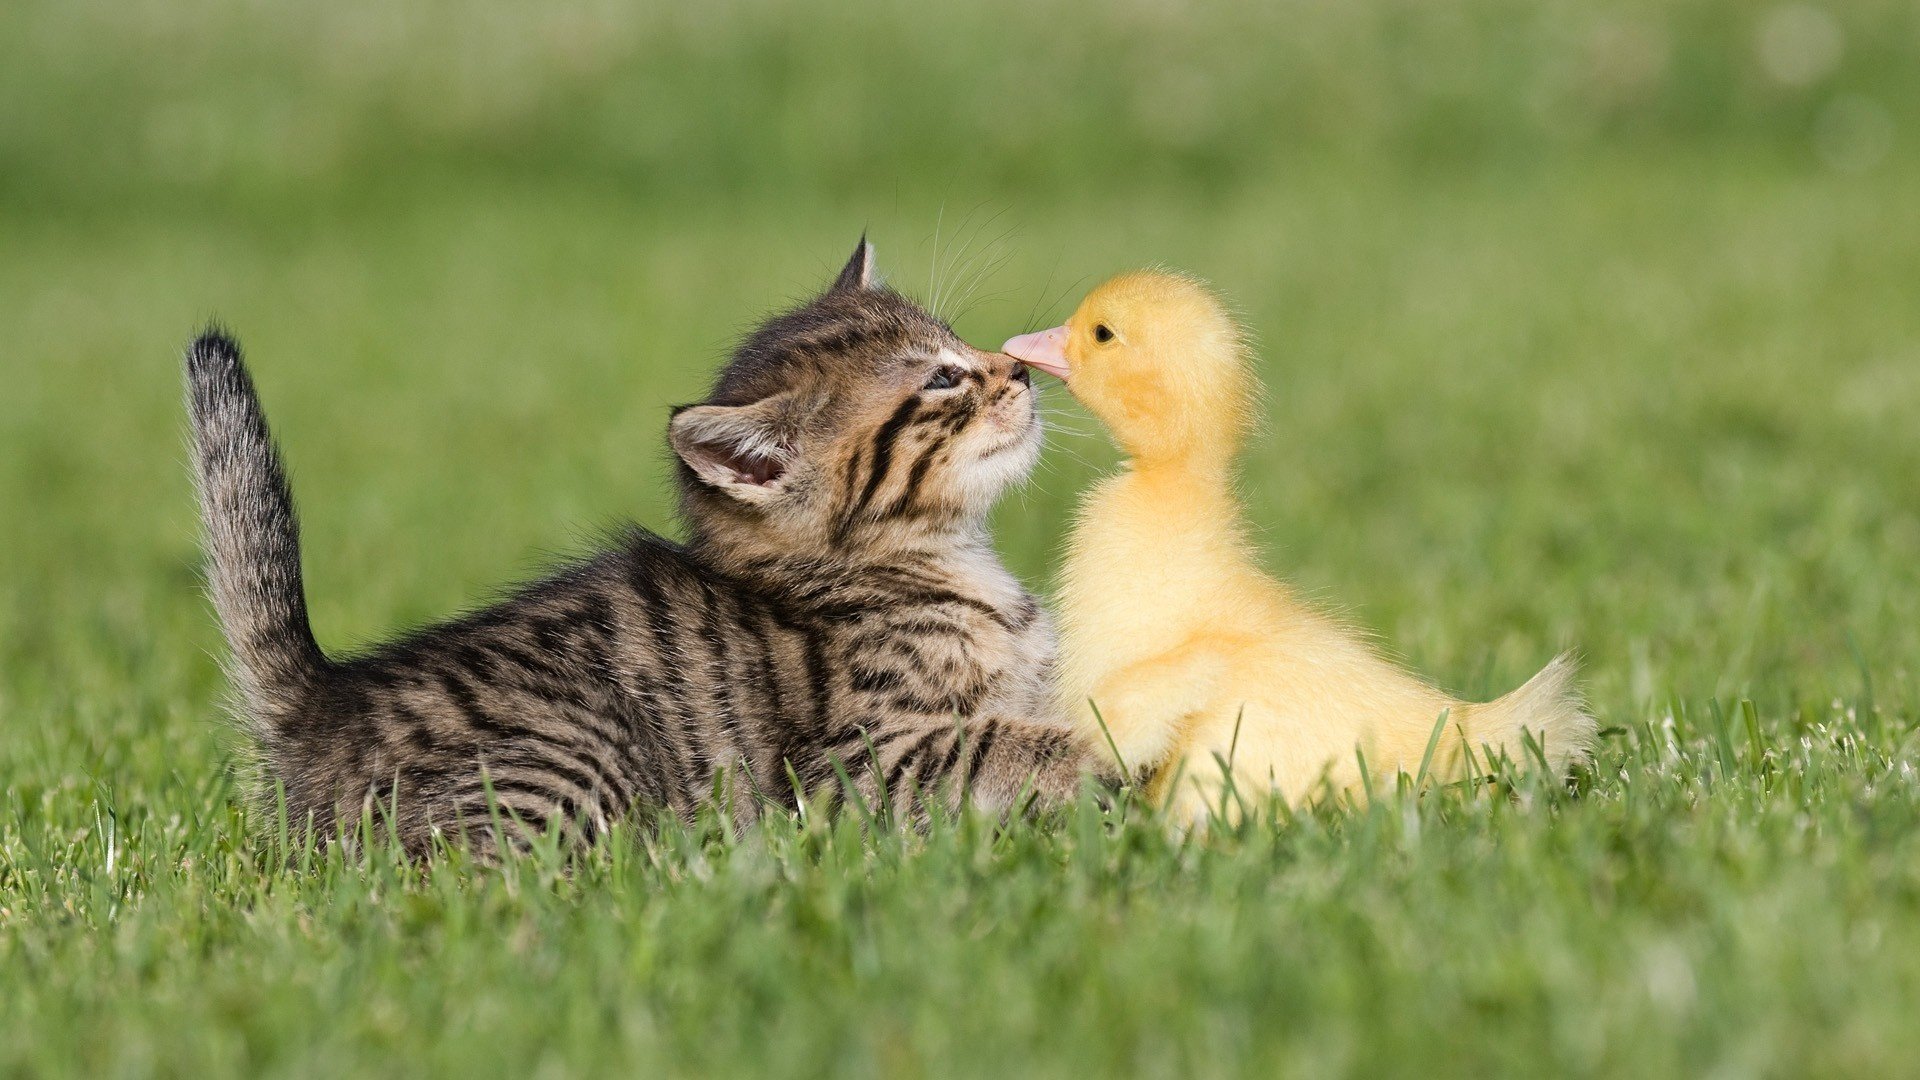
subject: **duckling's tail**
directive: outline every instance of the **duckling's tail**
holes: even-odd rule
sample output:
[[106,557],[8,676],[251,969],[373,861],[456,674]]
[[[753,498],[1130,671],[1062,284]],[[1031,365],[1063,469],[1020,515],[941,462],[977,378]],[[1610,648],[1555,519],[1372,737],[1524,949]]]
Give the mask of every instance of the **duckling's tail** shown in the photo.
[[1465,742],[1479,767],[1468,766],[1470,772],[1482,772],[1489,755],[1506,754],[1521,770],[1538,764],[1539,759],[1527,745],[1530,738],[1554,776],[1565,776],[1574,764],[1590,759],[1597,730],[1596,720],[1588,713],[1576,682],[1577,664],[1571,654],[1562,654],[1519,688],[1492,702],[1469,706],[1464,724]]

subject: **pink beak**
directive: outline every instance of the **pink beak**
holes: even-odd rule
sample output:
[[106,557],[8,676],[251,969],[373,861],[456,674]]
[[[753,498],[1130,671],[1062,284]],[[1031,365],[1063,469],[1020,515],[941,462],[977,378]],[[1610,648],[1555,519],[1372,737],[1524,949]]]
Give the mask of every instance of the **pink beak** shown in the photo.
[[1037,368],[1063,380],[1070,377],[1070,368],[1064,351],[1068,338],[1067,326],[1059,326],[1043,331],[1021,335],[1006,341],[1002,351],[1027,365]]

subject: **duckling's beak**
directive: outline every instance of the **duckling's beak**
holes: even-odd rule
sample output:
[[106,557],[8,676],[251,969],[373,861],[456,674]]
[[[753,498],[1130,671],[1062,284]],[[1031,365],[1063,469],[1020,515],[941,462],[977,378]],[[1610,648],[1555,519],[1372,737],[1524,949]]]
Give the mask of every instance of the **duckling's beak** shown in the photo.
[[1063,325],[1043,331],[1021,335],[1006,341],[1002,351],[1018,360],[1064,380],[1069,378],[1070,370],[1064,349],[1068,340],[1068,328]]

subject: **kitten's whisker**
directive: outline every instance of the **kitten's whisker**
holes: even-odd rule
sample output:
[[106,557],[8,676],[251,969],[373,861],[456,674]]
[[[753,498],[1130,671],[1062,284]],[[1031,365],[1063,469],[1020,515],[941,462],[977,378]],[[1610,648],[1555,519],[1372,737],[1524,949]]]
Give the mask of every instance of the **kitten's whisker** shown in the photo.
[[941,285],[941,292],[934,306],[934,313],[943,320],[950,321],[949,314],[943,310],[946,301],[951,299],[950,287],[956,291],[971,262],[971,253],[981,234],[1004,212],[1004,208],[982,223],[973,226],[974,215],[987,205],[988,200],[983,200],[969,210],[955,231],[955,235],[964,239],[958,253],[950,256]]
[[975,295],[980,286],[1004,269],[1014,255],[1010,249],[987,258],[986,253],[1003,244],[1013,235],[1013,229],[1009,228],[993,241],[981,254],[986,260],[975,271],[960,298],[958,310],[954,318],[972,308]]
[[1050,290],[1053,278],[1058,271],[1062,255],[1057,253],[1039,292],[1035,294],[1035,300],[1025,319],[1022,333],[1029,332],[1037,328],[1036,320],[1040,310],[1042,299]]
[[[1082,283],[1086,281],[1089,275],[1084,275],[1067,284],[1048,302],[1043,310],[1050,311],[1056,309],[1063,300]],[[1029,331],[1041,328],[1037,321],[1029,325]],[[1050,323],[1054,320],[1048,319],[1043,321]]]
[[[1004,206],[973,228],[966,243],[955,261],[959,271],[957,281],[966,281],[977,260],[984,255],[989,255],[1013,233],[1013,228],[1009,227],[984,245],[980,245],[980,240],[1005,212]],[[977,244],[980,250],[975,250]]]
[[938,294],[937,289],[941,235],[944,218],[945,202],[944,197],[936,213],[936,224],[932,240],[932,253],[929,270],[928,293],[928,309],[938,318]]
[[952,252],[951,243],[959,243],[963,253],[968,228],[974,214],[981,204],[975,204],[960,220],[955,229],[949,233],[950,245],[944,265],[939,260],[940,253],[936,252],[936,272],[937,282],[931,302],[933,314],[938,318],[945,319],[944,306],[950,290],[953,273],[958,256]]

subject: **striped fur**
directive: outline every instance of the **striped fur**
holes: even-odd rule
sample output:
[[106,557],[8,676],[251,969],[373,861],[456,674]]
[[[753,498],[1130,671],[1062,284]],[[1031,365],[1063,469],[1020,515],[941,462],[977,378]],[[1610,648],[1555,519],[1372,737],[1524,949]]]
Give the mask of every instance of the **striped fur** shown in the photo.
[[1040,443],[1031,385],[1017,363],[972,349],[912,302],[874,283],[865,241],[829,291],[748,336],[704,403],[677,411],[670,426],[690,539],[683,546],[635,528],[618,544],[485,609],[343,659],[325,657],[307,625],[294,506],[250,378],[233,341],[212,330],[189,347],[186,368],[213,594],[251,733],[295,823],[309,822],[324,837],[374,808],[416,852],[445,832],[491,847],[496,814],[535,830],[554,824],[591,834],[635,810],[689,816],[718,795],[738,820],[852,785],[864,801],[918,815],[930,798],[1011,812],[1022,799],[1063,800],[1097,764],[1052,705],[1053,631],[1043,611],[993,556],[982,521],[997,495],[1032,469]]

